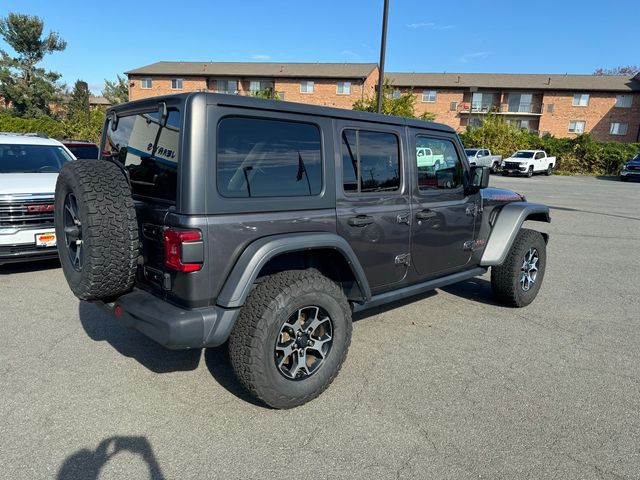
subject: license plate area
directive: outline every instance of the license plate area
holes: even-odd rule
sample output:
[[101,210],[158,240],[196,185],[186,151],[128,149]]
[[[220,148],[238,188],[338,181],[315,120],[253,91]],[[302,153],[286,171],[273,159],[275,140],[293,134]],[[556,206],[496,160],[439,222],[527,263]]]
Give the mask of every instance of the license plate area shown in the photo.
[[55,247],[57,242],[56,241],[56,236],[55,232],[47,232],[43,233],[35,234],[35,245],[38,247]]

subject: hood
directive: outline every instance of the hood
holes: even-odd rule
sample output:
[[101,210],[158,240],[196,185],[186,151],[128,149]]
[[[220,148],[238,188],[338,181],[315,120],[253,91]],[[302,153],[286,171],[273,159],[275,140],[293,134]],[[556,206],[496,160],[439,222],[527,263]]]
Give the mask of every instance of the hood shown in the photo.
[[10,194],[30,194],[41,193],[54,195],[55,187],[58,173],[0,173],[0,196]]
[[481,190],[481,194],[483,199],[483,205],[502,204],[519,201],[526,201],[525,197],[511,190],[490,187]]

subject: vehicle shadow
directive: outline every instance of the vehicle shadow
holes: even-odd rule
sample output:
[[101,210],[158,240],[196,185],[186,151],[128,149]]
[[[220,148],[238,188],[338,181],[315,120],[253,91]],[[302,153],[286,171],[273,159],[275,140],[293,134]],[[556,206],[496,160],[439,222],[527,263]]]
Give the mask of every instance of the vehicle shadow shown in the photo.
[[443,291],[456,296],[482,304],[503,308],[509,308],[494,299],[493,293],[490,281],[485,279],[477,277],[442,288]]
[[209,348],[205,350],[204,359],[209,372],[218,383],[229,392],[240,399],[259,407],[270,408],[250,395],[239,382],[236,377],[232,367],[226,343],[221,346],[214,348]]
[[180,350],[169,350],[151,340],[135,330],[121,326],[117,321],[102,311],[94,304],[81,301],[79,305],[79,316],[82,326],[89,337],[96,342],[106,341],[117,351],[124,356],[132,358],[148,369],[156,373],[164,373],[195,370],[199,365],[201,354],[201,349]]
[[355,322],[392,310],[399,308],[412,303],[432,297],[437,295],[437,290],[432,290],[427,292],[392,302],[376,307],[357,312],[352,315],[352,320]]
[[61,480],[73,480],[77,479],[92,480],[97,480],[103,468],[111,458],[121,452],[128,452],[137,455],[145,462],[150,480],[162,480],[166,478],[163,473],[150,444],[146,437],[128,436],[115,436],[103,440],[94,450],[84,449],[79,450],[66,458],[59,470],[56,479]]
[[18,273],[24,273],[55,269],[60,268],[60,264],[58,259],[52,259],[48,260],[31,261],[20,263],[11,263],[0,266],[0,275],[4,275]]
[[611,181],[620,182],[620,176],[618,175],[600,175],[594,177],[599,180]]

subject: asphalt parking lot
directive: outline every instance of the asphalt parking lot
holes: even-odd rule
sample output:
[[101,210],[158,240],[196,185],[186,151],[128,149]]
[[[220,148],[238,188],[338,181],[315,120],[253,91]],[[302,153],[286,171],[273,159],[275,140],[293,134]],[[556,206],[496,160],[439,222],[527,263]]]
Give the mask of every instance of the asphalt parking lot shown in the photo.
[[491,185],[512,188],[552,207],[552,225],[541,225],[551,236],[545,282],[537,302],[517,311],[494,304],[487,276],[357,317],[349,357],[336,381],[319,399],[291,411],[274,411],[253,403],[233,380],[225,348],[202,351],[166,351],[138,333],[121,328],[91,305],[81,303],[70,293],[56,262],[0,269],[0,381],[2,385],[0,449],[0,477],[9,479],[206,478],[267,478],[600,479],[640,479],[640,184],[581,177],[539,176],[530,179],[492,177]]

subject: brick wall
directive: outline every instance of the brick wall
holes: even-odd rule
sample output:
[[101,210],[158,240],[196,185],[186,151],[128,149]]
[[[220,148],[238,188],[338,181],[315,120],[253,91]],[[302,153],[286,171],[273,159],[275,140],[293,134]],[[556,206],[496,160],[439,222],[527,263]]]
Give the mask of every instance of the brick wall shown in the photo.
[[[416,99],[415,106],[415,113],[419,116],[426,112],[435,114],[435,122],[447,124],[458,131],[463,130],[461,115],[459,113],[464,94],[462,90],[448,89],[428,89],[414,89],[413,92]],[[423,90],[437,90],[435,102],[422,102]],[[451,108],[452,101],[456,103],[454,111]],[[408,89],[402,89],[403,93],[407,93]]]
[[[640,123],[640,94],[633,94],[632,108],[625,108],[615,107],[616,99],[616,93],[585,92],[590,94],[588,107],[573,106],[573,98],[574,92],[544,92],[544,112],[541,117],[539,130],[541,134],[549,133],[557,137],[572,137],[578,134],[568,132],[569,121],[585,121],[585,132],[591,133],[594,139],[601,141],[611,141],[632,142],[636,140]],[[627,134],[623,136],[610,134],[611,122],[628,123]],[[548,106],[553,103],[553,112],[548,112]]]
[[141,79],[150,77],[141,77],[131,76],[129,79],[129,100],[137,100],[156,96],[195,91],[202,91],[207,89],[207,79],[204,77],[189,77],[183,78],[183,86],[182,90],[171,89],[171,80],[180,77],[166,76],[152,76],[152,88],[144,90],[141,86]]

